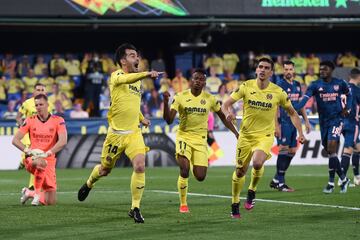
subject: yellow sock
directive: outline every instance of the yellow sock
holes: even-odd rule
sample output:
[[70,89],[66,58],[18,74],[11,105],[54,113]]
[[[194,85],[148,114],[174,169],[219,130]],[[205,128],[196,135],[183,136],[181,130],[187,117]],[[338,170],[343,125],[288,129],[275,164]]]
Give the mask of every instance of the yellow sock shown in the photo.
[[180,202],[180,206],[187,205],[187,201],[188,183],[188,178],[184,178],[179,175],[177,184],[179,196]]
[[30,174],[29,183],[29,188],[34,187],[34,175],[32,174]]
[[236,170],[235,170],[232,177],[232,203],[239,203],[240,201],[240,194],[243,188],[245,181],[245,176],[238,178],[236,174]]
[[95,166],[92,172],[87,181],[87,184],[89,188],[92,188],[94,186],[95,182],[99,180],[101,177],[99,173],[99,170],[101,165],[99,164]]
[[259,183],[259,181],[263,175],[264,171],[264,166],[261,166],[263,167],[259,170],[257,170],[253,168],[252,169],[251,181],[249,187],[250,190],[256,191],[258,183]]
[[130,208],[134,209],[135,207],[140,208],[140,202],[144,191],[145,185],[145,173],[137,173],[133,171],[131,179],[131,184],[130,184],[132,199],[132,207]]

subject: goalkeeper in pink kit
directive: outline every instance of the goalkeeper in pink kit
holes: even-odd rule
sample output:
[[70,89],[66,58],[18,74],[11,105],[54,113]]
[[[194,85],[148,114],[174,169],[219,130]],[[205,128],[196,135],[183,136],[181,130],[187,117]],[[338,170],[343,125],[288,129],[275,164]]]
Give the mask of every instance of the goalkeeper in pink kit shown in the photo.
[[[65,147],[67,140],[67,132],[64,119],[58,116],[52,115],[48,112],[48,100],[46,95],[42,94],[35,97],[35,105],[37,114],[26,119],[14,137],[12,142],[15,146],[26,154],[26,159],[23,161],[28,172],[34,174],[35,178],[34,184],[35,190],[33,191],[26,188],[22,189],[21,203],[24,204],[29,199],[33,199],[31,204],[35,206],[42,205],[54,205],[56,202],[56,175],[55,171],[56,161],[55,154]],[[27,148],[21,141],[25,134],[29,133],[31,142],[30,148]]]

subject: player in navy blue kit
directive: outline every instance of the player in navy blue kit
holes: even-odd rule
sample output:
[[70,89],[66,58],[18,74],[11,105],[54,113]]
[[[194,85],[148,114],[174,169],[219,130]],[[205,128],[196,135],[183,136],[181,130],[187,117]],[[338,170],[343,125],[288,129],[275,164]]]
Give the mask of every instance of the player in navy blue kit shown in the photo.
[[[360,185],[359,164],[359,154],[360,150],[359,131],[359,124],[358,107],[360,104],[360,88],[356,85],[360,85],[360,70],[356,68],[351,70],[349,84],[353,98],[353,102],[349,116],[344,119],[344,128],[342,133],[345,139],[344,144],[344,149],[341,161],[341,167],[346,175],[349,166],[352,153],[352,162],[354,177],[354,185]],[[339,180],[340,185],[342,180]]]
[[[341,168],[339,160],[337,156],[337,150],[343,125],[343,118],[350,114],[352,103],[352,96],[348,84],[343,80],[332,77],[332,73],[335,67],[331,61],[324,61],[320,63],[320,79],[312,82],[309,86],[304,97],[298,105],[294,105],[296,110],[302,108],[310,97],[314,96],[316,99],[318,111],[322,145],[323,145],[329,156],[329,181],[327,185],[323,190],[323,192],[329,194],[333,192],[335,187],[334,183],[335,173],[336,172],[342,181],[340,193],[346,193],[350,181],[346,176]],[[342,94],[346,95],[347,99],[346,106],[343,108],[341,97]]]
[[[278,190],[284,192],[293,192],[294,189],[285,184],[285,173],[290,165],[291,161],[295,154],[297,149],[297,131],[291,121],[290,117],[284,109],[280,108],[280,121],[276,120],[275,122],[281,125],[276,124],[276,132],[275,134],[277,138],[279,146],[279,154],[277,160],[277,170],[275,175],[273,179],[270,183],[270,187]],[[302,95],[301,86],[299,82],[294,80],[295,76],[295,70],[294,63],[290,61],[285,61],[283,64],[284,73],[283,74],[283,78],[275,83],[282,88],[288,95],[288,97],[293,105],[298,104]],[[306,132],[309,133],[311,128],[304,107],[300,111],[300,112],[304,119],[306,128]]]

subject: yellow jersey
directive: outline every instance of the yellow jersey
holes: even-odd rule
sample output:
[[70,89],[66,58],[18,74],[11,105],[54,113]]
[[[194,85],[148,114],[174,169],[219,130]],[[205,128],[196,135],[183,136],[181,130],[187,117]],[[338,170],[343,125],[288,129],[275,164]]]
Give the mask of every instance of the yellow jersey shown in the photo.
[[339,62],[342,67],[347,67],[351,68],[356,67],[357,61],[358,63],[358,58],[354,56],[347,56],[345,55],[340,58]]
[[45,86],[46,90],[46,91],[48,94],[53,92],[53,89],[52,88],[55,82],[54,78],[53,78],[49,76],[47,77],[42,77],[39,81],[39,83],[43,84]]
[[0,100],[6,100],[6,82],[5,78],[1,78],[0,76]]
[[229,96],[236,101],[243,99],[243,117],[240,128],[240,136],[260,137],[271,134],[273,136],[275,128],[275,116],[277,113],[278,105],[286,109],[292,105],[288,98],[287,93],[280,87],[270,82],[267,88],[261,89],[258,87],[256,78],[242,83],[238,89]]
[[173,101],[170,108],[176,110],[179,114],[179,122],[180,120],[179,128],[177,132],[177,137],[191,143],[201,145],[206,144],[208,127],[208,115],[210,111],[217,112],[220,110],[221,106],[214,96],[207,92],[202,91],[200,95],[196,97],[192,94],[190,89],[189,89],[175,95]]
[[125,73],[121,68],[111,74],[111,77],[109,83],[109,88],[110,92],[111,102],[108,114],[108,119],[109,125],[112,129],[116,130],[125,131],[135,131],[139,130],[139,118],[141,121],[141,114],[140,110],[141,98],[142,93],[141,90],[141,82],[140,80],[148,76],[148,72],[132,73]]
[[[37,114],[36,108],[35,105],[34,97],[32,97],[23,102],[20,109],[18,110],[23,114],[23,118],[26,117],[24,118],[30,117],[36,114]],[[50,102],[47,102],[49,103],[48,110],[51,114],[52,113],[55,111],[54,105]]]
[[11,94],[20,93],[21,91],[24,87],[24,86],[23,82],[19,79],[15,78],[12,78],[7,81],[6,86],[8,94]]
[[35,86],[38,81],[38,78],[36,77],[32,77],[32,78],[25,76],[24,78],[23,76],[23,81],[25,84],[25,91],[28,93],[32,93],[34,90]]

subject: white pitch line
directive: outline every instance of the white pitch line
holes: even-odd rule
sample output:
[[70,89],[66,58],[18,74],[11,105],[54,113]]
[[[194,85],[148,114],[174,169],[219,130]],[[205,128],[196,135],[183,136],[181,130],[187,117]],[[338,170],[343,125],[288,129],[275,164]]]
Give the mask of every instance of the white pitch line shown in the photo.
[[[284,204],[294,205],[307,206],[318,207],[331,208],[344,209],[349,210],[360,211],[360,208],[355,207],[351,207],[336,205],[319,204],[313,203],[294,202],[288,201],[275,200],[267,199],[260,199],[256,198],[256,201],[261,202],[277,203]],[[204,197],[220,198],[227,199],[231,199],[231,196],[221,195],[210,194],[192,193],[188,193],[188,195]],[[130,193],[130,191],[128,190],[98,190],[95,192],[100,193],[115,193],[126,192]],[[147,192],[161,193],[168,194],[177,194],[179,193],[174,191],[156,190],[144,190]],[[16,195],[20,196],[20,192],[16,193],[12,192],[13,193],[0,193],[0,196],[12,196]],[[77,194],[77,192],[70,192],[59,191],[58,194]],[[241,197],[240,199],[247,199],[242,197]]]
[[[293,205],[309,206],[318,207],[334,208],[343,209],[349,210],[360,211],[360,208],[355,207],[351,207],[336,205],[319,204],[313,203],[294,202],[288,201],[275,200],[267,199],[260,199],[256,198],[256,201],[261,202],[277,203]],[[192,193],[188,193],[188,195],[198,196],[207,197],[220,198],[231,199],[231,196],[219,195],[210,194]],[[159,193],[172,194],[178,194],[178,192],[171,191],[157,190],[148,190],[150,191]],[[247,199],[245,198],[240,198],[243,199]]]

